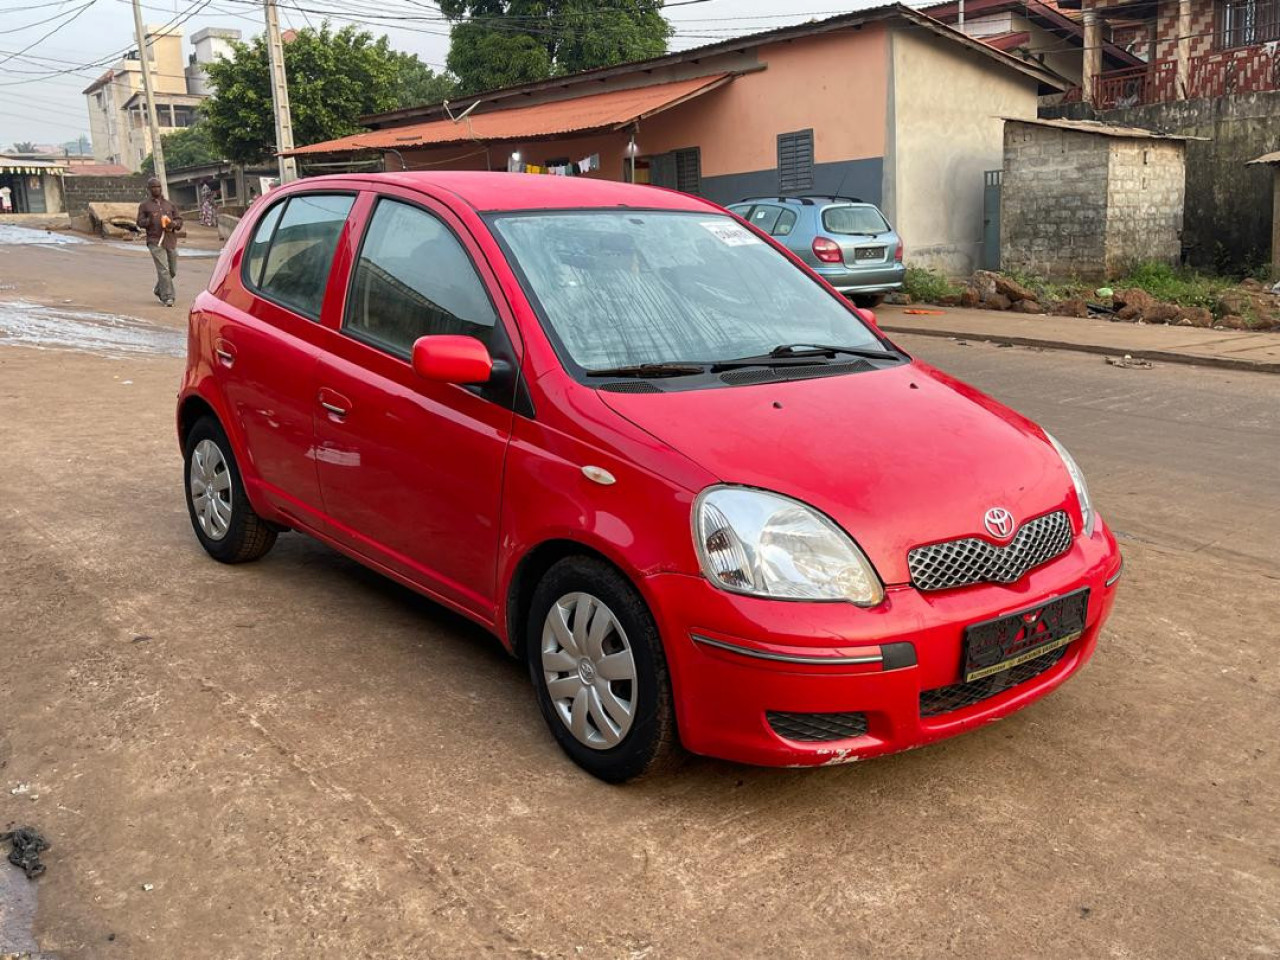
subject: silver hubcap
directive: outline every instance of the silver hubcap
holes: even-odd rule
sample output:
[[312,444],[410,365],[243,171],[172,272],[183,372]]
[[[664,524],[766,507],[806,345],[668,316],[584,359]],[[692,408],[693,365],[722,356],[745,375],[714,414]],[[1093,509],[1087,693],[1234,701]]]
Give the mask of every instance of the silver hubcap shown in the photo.
[[228,465],[219,447],[212,440],[206,439],[199,442],[192,453],[189,475],[189,491],[196,518],[203,533],[212,540],[221,540],[228,532],[232,513],[230,476]]
[[636,706],[636,671],[631,649],[624,630],[610,609],[598,599],[588,594],[577,592],[562,596],[550,609],[544,623],[541,654],[544,679],[556,713],[577,740],[590,748],[602,750],[617,745],[630,731]]

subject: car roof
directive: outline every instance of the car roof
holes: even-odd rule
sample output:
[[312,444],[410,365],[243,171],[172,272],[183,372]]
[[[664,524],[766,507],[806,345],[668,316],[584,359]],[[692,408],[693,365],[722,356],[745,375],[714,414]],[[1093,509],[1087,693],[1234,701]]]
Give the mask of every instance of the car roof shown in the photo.
[[322,187],[327,180],[357,181],[394,185],[430,194],[446,191],[480,212],[556,209],[629,207],[699,212],[718,212],[718,208],[708,201],[663,188],[581,177],[495,172],[440,171],[436,172],[394,172],[356,176],[344,175],[310,178],[301,183]]
[[813,206],[819,203],[849,205],[859,205],[875,207],[874,203],[859,198],[842,196],[813,194],[786,197],[778,196],[769,196],[749,197],[735,202],[732,206],[755,203],[765,203],[800,204],[806,206]]

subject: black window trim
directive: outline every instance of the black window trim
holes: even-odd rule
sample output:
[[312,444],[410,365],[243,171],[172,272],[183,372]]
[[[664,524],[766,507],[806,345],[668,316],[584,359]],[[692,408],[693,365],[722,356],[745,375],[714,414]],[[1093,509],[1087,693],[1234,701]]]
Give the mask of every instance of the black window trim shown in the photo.
[[[345,196],[353,199],[339,234],[350,225],[360,191],[335,189],[294,192],[268,207],[254,225],[255,234],[262,221],[277,205],[282,208],[263,257],[261,272],[265,273],[266,265],[281,223],[284,219],[289,204],[297,197],[334,196]],[[255,295],[312,322],[320,324],[323,307],[323,295],[321,302],[321,310],[314,314],[285,298],[270,294],[247,276],[248,257],[244,257],[242,265],[242,281],[248,290]],[[325,281],[326,294],[332,272],[333,262],[331,257]],[[250,245],[254,242],[251,236]],[[338,253],[335,247],[334,256]]]
[[[475,259],[457,231],[445,219],[425,205],[397,195],[374,192],[370,210],[347,279],[348,289],[338,327],[339,334],[412,365],[412,348],[405,352],[373,336],[348,328],[347,319],[351,311],[356,287],[355,278],[377,211],[383,202],[395,202],[421,211],[441,224],[452,236],[468,259],[489,303],[494,316],[493,330],[496,334],[501,326],[503,339],[509,340],[501,314],[493,298],[492,293],[481,272],[476,267]],[[495,344],[491,342],[484,344],[493,356]]]

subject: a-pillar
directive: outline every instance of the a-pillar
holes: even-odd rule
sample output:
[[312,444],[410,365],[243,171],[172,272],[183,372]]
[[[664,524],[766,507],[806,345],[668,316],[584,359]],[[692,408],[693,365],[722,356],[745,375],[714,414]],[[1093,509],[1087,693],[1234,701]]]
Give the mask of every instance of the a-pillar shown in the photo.
[[1091,105],[1096,105],[1096,80],[1101,72],[1102,62],[1102,38],[1101,21],[1097,12],[1089,6],[1082,10],[1084,30],[1084,44],[1081,87],[1083,101]]
[[1178,100],[1187,99],[1190,86],[1190,49],[1192,22],[1191,0],[1178,0],[1176,44],[1176,87],[1175,95]]

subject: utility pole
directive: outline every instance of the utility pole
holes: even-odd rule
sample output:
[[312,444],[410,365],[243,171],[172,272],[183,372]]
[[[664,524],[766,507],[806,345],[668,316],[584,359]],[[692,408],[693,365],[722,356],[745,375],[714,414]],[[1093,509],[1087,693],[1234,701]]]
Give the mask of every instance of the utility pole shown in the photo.
[[[280,34],[278,14],[275,0],[264,0],[267,36],[266,37],[269,60],[275,120],[277,151],[281,153],[292,149],[294,145],[293,131],[284,62],[283,45]],[[282,185],[297,179],[296,160],[292,157],[279,156],[280,181]]]
[[161,139],[146,41],[146,34],[143,24],[140,0],[133,0],[132,5],[135,24],[135,30],[141,64],[141,69],[149,126],[155,175],[161,183],[162,195],[167,199],[169,193]]

